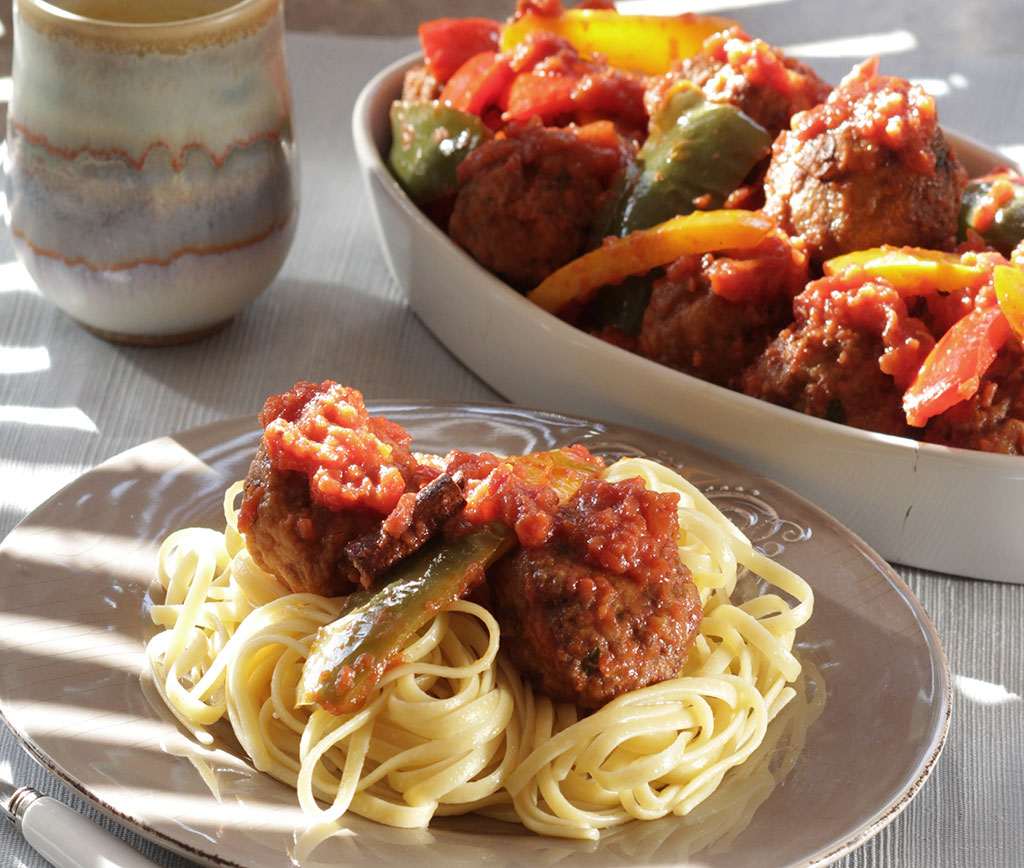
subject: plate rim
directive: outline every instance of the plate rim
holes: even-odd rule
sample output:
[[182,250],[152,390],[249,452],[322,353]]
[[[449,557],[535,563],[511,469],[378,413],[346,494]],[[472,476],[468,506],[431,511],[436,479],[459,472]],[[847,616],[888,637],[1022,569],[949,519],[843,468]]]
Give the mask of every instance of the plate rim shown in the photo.
[[[698,457],[695,464],[688,455],[685,464],[699,470],[699,459],[707,457],[760,488],[768,487],[799,504],[846,538],[849,544],[881,574],[913,616],[928,646],[931,680],[938,688],[932,703],[940,708],[936,724],[918,746],[921,758],[913,769],[913,777],[897,796],[876,809],[874,816],[829,849],[822,849],[791,865],[795,868],[813,868],[828,865],[863,845],[887,826],[904,810],[928,780],[946,745],[952,712],[952,677],[948,659],[931,618],[911,589],[893,567],[851,530],[807,498],[742,463],[674,437],[623,424],[513,403],[387,399],[366,400],[367,409],[373,414],[408,413],[443,410],[450,414],[497,414],[507,421],[508,414],[522,414],[550,425],[582,426],[599,433],[610,432],[626,444],[635,436],[668,444]],[[76,477],[33,509],[0,543],[0,565],[7,563],[7,549],[18,535],[29,528],[34,517],[59,506],[59,502],[96,475],[166,441],[174,441],[194,455],[226,445],[234,438],[257,438],[259,430],[255,415],[246,414],[217,420],[156,437],[116,453]],[[0,718],[31,757],[81,798],[134,833],[202,864],[242,868],[244,863],[197,848],[148,824],[103,798],[67,770],[59,759],[42,747],[8,712],[3,667],[0,663]],[[0,605],[12,585],[0,571]],[[248,758],[239,758],[257,775]],[[141,688],[142,672],[136,675]]]

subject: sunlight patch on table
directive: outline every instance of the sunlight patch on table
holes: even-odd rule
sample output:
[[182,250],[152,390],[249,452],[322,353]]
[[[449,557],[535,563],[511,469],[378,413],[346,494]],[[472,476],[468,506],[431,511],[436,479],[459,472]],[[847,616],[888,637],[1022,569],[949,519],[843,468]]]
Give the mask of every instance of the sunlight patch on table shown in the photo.
[[22,347],[0,346],[0,375],[9,374],[33,373],[50,370],[51,366],[50,353],[46,347]]
[[999,151],[1006,155],[1009,159],[1019,166],[1024,166],[1024,143],[1019,144],[1011,144],[998,146]]
[[927,93],[935,97],[940,97],[945,96],[952,92],[952,88],[950,84],[947,80],[938,78],[910,78],[911,83],[919,86],[924,89]]
[[93,433],[98,433],[98,429],[94,421],[79,408],[74,406],[62,407],[38,407],[15,405],[0,405],[0,423],[13,423],[39,427],[62,428]]
[[849,57],[859,59],[871,56],[899,54],[912,51],[918,47],[918,41],[912,32],[904,30],[895,30],[887,32],[867,34],[787,45],[783,47],[785,53],[792,56],[823,58],[834,58]]
[[0,479],[4,479],[4,484],[0,488],[0,506],[11,507],[27,513],[42,503],[50,496],[75,479],[81,472],[77,466],[10,461],[0,461]]
[[38,294],[39,292],[37,287],[24,265],[19,261],[0,262],[0,293],[13,292],[30,292]]
[[1021,696],[1008,690],[1004,685],[994,683],[957,674],[954,678],[954,685],[957,691],[967,700],[980,705],[999,705],[1021,701]]

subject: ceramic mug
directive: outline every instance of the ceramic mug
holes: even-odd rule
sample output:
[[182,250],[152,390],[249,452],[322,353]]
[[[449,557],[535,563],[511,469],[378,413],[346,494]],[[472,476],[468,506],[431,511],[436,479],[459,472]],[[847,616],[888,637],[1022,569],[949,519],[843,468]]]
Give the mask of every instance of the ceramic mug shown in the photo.
[[13,95],[9,106],[4,167],[8,222],[14,248],[45,297],[89,329],[109,339],[134,343],[168,343],[194,338],[218,329],[268,286],[281,267],[294,235],[298,205],[297,165],[285,55],[282,0],[54,0],[14,0]]

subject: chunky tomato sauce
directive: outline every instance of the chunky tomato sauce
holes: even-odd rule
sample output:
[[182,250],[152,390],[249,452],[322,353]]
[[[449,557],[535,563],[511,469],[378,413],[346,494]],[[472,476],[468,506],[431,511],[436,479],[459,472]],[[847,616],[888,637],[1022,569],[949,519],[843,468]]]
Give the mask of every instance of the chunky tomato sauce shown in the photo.
[[466,481],[467,503],[458,521],[462,533],[476,525],[498,520],[514,530],[521,544],[530,547],[542,546],[550,539],[554,525],[554,515],[560,504],[572,496],[585,478],[599,473],[605,466],[602,459],[593,455],[583,446],[575,445],[555,451],[503,458],[487,452],[475,453],[453,450],[445,459],[445,471],[451,475],[460,474]]
[[[785,97],[796,106],[813,106],[822,99],[822,83],[799,68],[794,68],[777,49],[760,39],[752,39],[736,27],[710,36],[704,41],[702,51],[710,58],[729,65],[753,86],[766,87]],[[714,94],[714,87],[705,86],[705,93]]]
[[264,427],[263,442],[271,459],[279,469],[303,472],[309,479],[313,502],[330,509],[368,508],[383,514],[391,512],[407,489],[406,475],[416,468],[408,447],[411,437],[400,426],[380,417],[370,417],[358,390],[327,382],[321,385],[304,382],[266,401],[259,420]]
[[798,317],[807,321],[820,323],[825,327],[845,327],[873,334],[881,339],[884,351],[879,363],[881,370],[892,377],[899,388],[904,389],[910,384],[934,343],[932,335],[920,320],[909,315],[905,301],[897,290],[883,281],[852,282],[841,274],[812,282],[793,302]]
[[938,128],[935,99],[920,87],[900,78],[877,75],[877,58],[857,65],[825,102],[793,117],[793,134],[805,141],[845,125],[853,127],[860,138],[870,145],[897,152],[900,160],[921,174],[929,174],[935,170],[936,158],[931,142]]
[[555,537],[589,565],[615,574],[629,577],[639,584],[666,581],[678,575],[678,533],[677,514],[679,499],[677,494],[652,492],[637,478],[616,482],[588,479],[583,482],[578,493],[558,514]]

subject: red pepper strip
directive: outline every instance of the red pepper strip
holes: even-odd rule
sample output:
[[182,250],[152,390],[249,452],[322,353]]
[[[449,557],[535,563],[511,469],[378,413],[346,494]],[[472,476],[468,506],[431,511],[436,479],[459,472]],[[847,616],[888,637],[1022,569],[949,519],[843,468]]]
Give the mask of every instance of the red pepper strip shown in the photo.
[[1020,341],[1024,342],[1024,268],[1016,265],[1009,266],[996,266],[993,273],[993,283],[999,306],[1013,331]]
[[576,76],[532,73],[519,73],[512,82],[509,91],[506,117],[511,120],[526,120],[535,115],[539,116],[544,124],[550,124],[560,118],[572,113],[576,108],[574,93],[580,81]]
[[507,100],[507,92],[514,75],[507,58],[492,51],[486,51],[477,54],[465,61],[449,79],[440,96],[440,101],[456,109],[482,116],[485,110],[492,106],[504,107]]
[[972,396],[978,389],[981,377],[991,364],[999,350],[1010,336],[1010,326],[998,305],[989,305],[976,308],[957,322],[941,337],[925,360],[913,383],[904,395],[903,405],[909,425],[923,427],[929,418],[940,414],[953,405]]
[[495,20],[477,17],[463,18],[439,18],[419,24],[418,31],[425,63],[429,71],[441,82],[446,82],[464,62],[474,55],[484,51],[495,51],[499,50],[501,23]]

